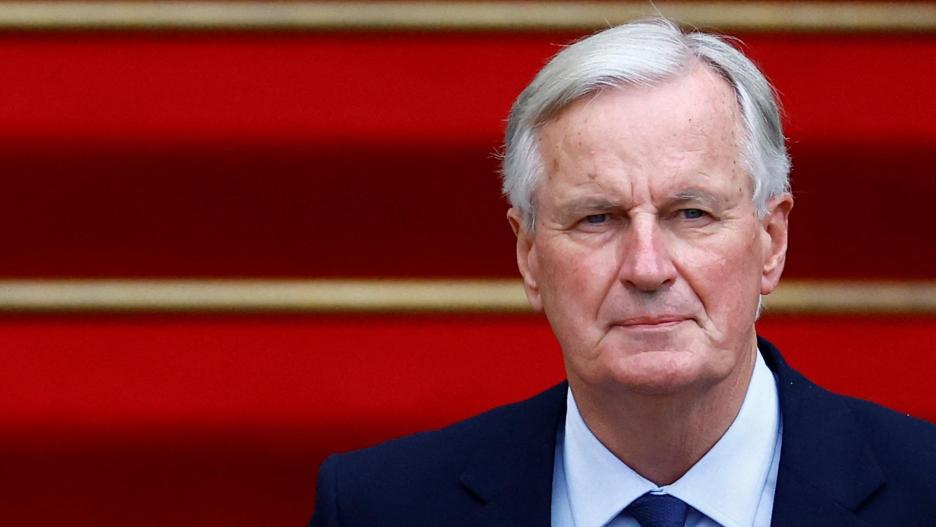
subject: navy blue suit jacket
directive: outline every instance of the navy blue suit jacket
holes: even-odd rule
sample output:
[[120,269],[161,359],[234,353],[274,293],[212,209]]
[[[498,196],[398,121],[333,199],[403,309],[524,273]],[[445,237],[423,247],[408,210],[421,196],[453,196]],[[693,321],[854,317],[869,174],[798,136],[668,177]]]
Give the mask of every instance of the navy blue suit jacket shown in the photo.
[[[328,457],[320,469],[316,505],[310,527],[439,526],[520,526],[545,527],[550,524],[551,494],[556,434],[565,419],[566,389],[565,382],[529,400],[496,409],[444,429],[399,439],[369,449]],[[763,339],[758,342],[768,366],[777,376],[783,423],[783,433],[772,525],[801,527],[870,526],[936,526],[936,426],[866,402],[831,394],[804,378],[785,364],[777,349]]]

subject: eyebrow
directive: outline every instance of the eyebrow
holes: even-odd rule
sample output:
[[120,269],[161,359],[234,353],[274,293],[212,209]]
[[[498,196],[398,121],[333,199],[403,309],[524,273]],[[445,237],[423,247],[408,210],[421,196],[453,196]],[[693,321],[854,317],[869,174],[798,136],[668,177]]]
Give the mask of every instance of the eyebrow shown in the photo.
[[565,203],[561,203],[558,208],[565,214],[590,212],[600,210],[617,210],[622,209],[622,205],[618,202],[613,201],[601,198],[587,198],[575,199],[571,200]]
[[557,213],[556,220],[562,223],[567,223],[578,220],[587,215],[609,211],[618,211],[623,210],[622,204],[604,198],[583,196],[583,197],[572,198],[567,201],[559,203],[557,207]]
[[719,206],[723,204],[724,200],[712,193],[699,189],[694,188],[680,191],[671,195],[668,201],[673,203],[686,202],[697,202],[706,204],[712,206]]

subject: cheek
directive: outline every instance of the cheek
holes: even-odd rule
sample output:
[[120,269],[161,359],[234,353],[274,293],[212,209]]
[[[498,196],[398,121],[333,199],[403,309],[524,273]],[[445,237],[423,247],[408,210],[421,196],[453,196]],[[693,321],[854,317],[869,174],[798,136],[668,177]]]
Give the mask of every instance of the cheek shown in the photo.
[[708,316],[721,331],[740,326],[752,324],[760,289],[761,257],[755,237],[747,236],[730,239],[733,243],[721,243],[694,251],[691,258],[687,263],[684,274],[696,295],[702,303]]
[[552,297],[566,307],[578,306],[579,311],[587,308],[593,314],[617,276],[619,263],[614,256],[615,252],[612,247],[584,248],[571,242],[542,253],[543,257],[541,264],[546,287],[543,293]]
[[558,336],[564,336],[588,340],[585,334],[594,330],[597,317],[608,291],[609,283],[615,279],[616,273],[613,260],[608,251],[591,248],[586,251],[573,244],[545,247],[539,252],[541,277],[540,290],[545,312]]

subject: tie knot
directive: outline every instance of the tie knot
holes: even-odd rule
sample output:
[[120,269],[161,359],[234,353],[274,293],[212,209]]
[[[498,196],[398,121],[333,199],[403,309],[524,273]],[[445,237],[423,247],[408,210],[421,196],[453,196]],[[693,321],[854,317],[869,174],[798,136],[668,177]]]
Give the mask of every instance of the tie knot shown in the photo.
[[688,509],[687,504],[676,497],[664,494],[652,494],[648,493],[633,501],[625,510],[629,514],[637,520],[641,527],[683,527]]

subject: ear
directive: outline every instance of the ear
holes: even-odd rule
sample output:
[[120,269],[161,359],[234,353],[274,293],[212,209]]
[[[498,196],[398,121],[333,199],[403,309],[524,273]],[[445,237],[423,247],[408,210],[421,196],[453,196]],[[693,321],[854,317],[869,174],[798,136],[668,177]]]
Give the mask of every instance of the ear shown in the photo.
[[793,197],[788,193],[783,194],[767,202],[768,212],[761,221],[763,231],[762,238],[766,257],[764,261],[761,283],[761,294],[766,295],[772,292],[779,282],[785,263],[785,257],[787,248],[788,228],[788,219],[789,213],[793,206]]
[[514,208],[510,208],[507,213],[507,219],[516,237],[516,254],[518,268],[523,279],[524,290],[531,306],[537,312],[542,311],[542,301],[537,281],[538,268],[533,236],[526,227],[520,212]]

